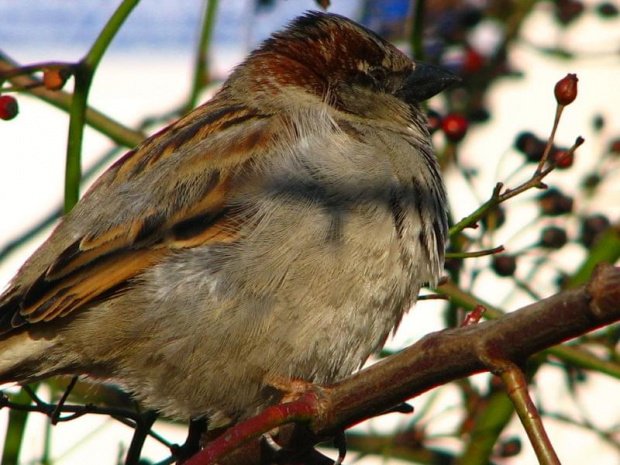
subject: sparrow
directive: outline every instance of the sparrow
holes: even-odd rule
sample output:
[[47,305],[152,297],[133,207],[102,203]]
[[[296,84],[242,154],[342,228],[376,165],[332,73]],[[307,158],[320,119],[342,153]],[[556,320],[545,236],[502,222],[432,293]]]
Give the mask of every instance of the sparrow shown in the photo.
[[153,136],[115,162],[62,220],[45,243],[26,261],[0,298],[0,383],[24,383],[57,375],[77,375],[118,384],[146,405],[173,419],[208,418],[219,413],[233,420],[243,419],[286,397],[298,383],[331,383],[352,373],[380,348],[414,302],[423,283],[436,283],[442,270],[447,232],[446,193],[420,103],[452,85],[458,78],[438,67],[412,60],[379,36],[348,18],[310,11],[267,39],[237,67],[212,99]]

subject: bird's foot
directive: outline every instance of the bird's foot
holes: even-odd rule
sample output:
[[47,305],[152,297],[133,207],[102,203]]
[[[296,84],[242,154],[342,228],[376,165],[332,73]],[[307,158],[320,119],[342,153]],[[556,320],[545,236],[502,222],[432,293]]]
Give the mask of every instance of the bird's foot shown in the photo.
[[171,448],[171,452],[178,464],[182,464],[195,454],[200,450],[200,440],[202,435],[207,429],[207,419],[200,419],[190,420],[187,438],[184,444],[180,446],[175,444]]

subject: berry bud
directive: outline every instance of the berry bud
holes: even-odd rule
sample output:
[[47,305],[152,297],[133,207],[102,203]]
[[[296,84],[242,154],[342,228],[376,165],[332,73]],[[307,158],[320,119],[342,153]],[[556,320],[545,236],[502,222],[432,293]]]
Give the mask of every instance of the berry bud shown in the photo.
[[572,103],[575,99],[577,95],[577,85],[578,79],[576,74],[566,74],[568,75],[556,83],[554,91],[555,96],[556,100],[559,105],[568,105]]
[[49,90],[60,90],[64,85],[67,79],[68,75],[67,70],[51,69],[44,70],[43,81],[45,88]]
[[514,437],[509,439],[503,440],[500,441],[499,446],[497,453],[498,456],[503,458],[514,457],[518,455],[521,451],[522,447],[521,439],[517,437]]
[[0,119],[6,120],[10,120],[16,117],[19,111],[17,101],[14,97],[6,95],[2,95],[0,98]]
[[614,3],[610,2],[601,2],[597,7],[597,12],[600,17],[605,18],[613,18],[619,15],[619,9]]
[[450,142],[457,143],[461,141],[464,137],[467,131],[468,127],[468,123],[467,119],[463,116],[458,114],[453,113],[446,116],[443,120],[442,125],[442,129],[447,138]]
[[570,152],[566,149],[554,149],[551,154],[551,160],[554,165],[559,169],[564,169],[568,168],[572,166],[574,161],[574,152]]
[[589,248],[597,242],[603,232],[607,230],[610,226],[610,220],[605,216],[600,214],[596,214],[583,219],[581,226],[581,231],[579,241],[585,246]]
[[566,231],[564,229],[554,226],[550,226],[542,230],[542,233],[540,243],[543,247],[551,249],[560,249],[567,243],[568,239]]
[[593,127],[596,132],[599,132],[604,128],[605,124],[605,120],[603,116],[599,114],[597,114],[593,119],[592,123]]
[[495,230],[501,227],[505,222],[506,218],[505,209],[501,205],[497,205],[488,212],[481,220],[482,226],[487,230]]
[[551,188],[538,197],[539,204],[543,214],[549,216],[557,216],[572,212],[574,201],[572,197],[565,195],[557,189]]
[[474,49],[470,47],[468,47],[465,53],[462,67],[465,74],[472,74],[479,73],[484,64],[484,57]]
[[452,274],[456,274],[462,269],[463,265],[463,260],[458,258],[446,258],[444,264],[444,269],[448,272]]
[[601,176],[595,173],[587,175],[583,180],[582,183],[583,188],[587,191],[590,191],[590,193],[599,186],[602,180]]
[[492,268],[498,276],[506,277],[514,275],[517,266],[516,257],[511,255],[494,255],[492,261]]
[[584,6],[581,1],[569,0],[563,0],[557,2],[556,11],[556,17],[561,24],[565,26],[569,24],[578,18],[582,14],[584,10]]
[[477,123],[482,123],[487,121],[490,119],[491,115],[488,109],[482,105],[471,108],[473,109],[468,112],[467,117],[469,121]]
[[515,148],[524,154],[528,162],[537,162],[541,160],[545,149],[546,144],[534,134],[528,131],[524,131],[518,135],[515,141]]

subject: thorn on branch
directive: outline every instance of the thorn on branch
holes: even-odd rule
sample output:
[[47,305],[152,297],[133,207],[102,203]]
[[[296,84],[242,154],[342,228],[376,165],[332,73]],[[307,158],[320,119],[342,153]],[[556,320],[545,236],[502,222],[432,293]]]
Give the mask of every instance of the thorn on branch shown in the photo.
[[467,314],[462,324],[461,325],[462,327],[471,325],[479,323],[482,318],[483,314],[486,312],[486,308],[482,305],[477,305],[472,311]]

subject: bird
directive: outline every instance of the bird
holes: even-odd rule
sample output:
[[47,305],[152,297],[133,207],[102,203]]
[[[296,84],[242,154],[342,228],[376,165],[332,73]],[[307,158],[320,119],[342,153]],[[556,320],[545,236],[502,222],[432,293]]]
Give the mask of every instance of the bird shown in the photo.
[[14,276],[0,298],[0,383],[25,383],[58,375],[81,375],[90,380],[115,383],[148,407],[172,419],[224,417],[236,422],[288,397],[299,383],[329,384],[350,375],[381,347],[416,300],[421,286],[436,283],[441,276],[447,235],[447,198],[421,103],[451,86],[458,78],[440,67],[411,59],[381,37],[350,19],[331,13],[307,12],[264,41],[235,69],[212,98],[122,156],[105,171]]

